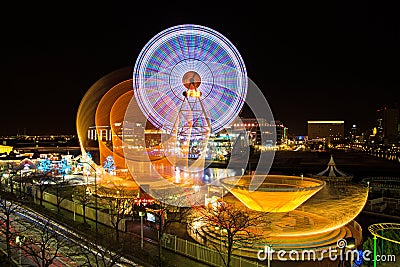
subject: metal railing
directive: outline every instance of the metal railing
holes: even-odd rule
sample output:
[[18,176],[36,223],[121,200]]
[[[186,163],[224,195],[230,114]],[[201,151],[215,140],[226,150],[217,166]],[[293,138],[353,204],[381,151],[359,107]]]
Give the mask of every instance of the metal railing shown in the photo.
[[[223,256],[226,260],[226,254],[218,251],[206,246],[183,239],[176,236],[175,235],[165,234],[162,243],[163,247],[164,247],[175,252],[208,264],[212,266],[223,266],[225,265],[222,259]],[[242,257],[231,255],[231,267],[258,267],[263,265],[255,261],[252,261]]]

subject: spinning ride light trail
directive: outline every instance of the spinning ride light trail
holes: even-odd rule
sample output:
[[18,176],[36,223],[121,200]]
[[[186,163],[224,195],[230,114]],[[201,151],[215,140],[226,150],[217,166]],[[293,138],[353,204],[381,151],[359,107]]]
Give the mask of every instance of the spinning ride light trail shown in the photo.
[[[248,230],[258,235],[257,241],[249,244],[245,242],[241,244],[243,250],[236,255],[256,257],[258,251],[265,248],[265,244],[271,244],[275,251],[282,249],[288,252],[294,250],[301,251],[311,249],[316,251],[327,250],[329,246],[337,250],[337,240],[348,237],[350,232],[360,243],[361,237],[361,226],[354,221],[356,217],[362,210],[368,198],[368,188],[357,185],[342,185],[336,186],[323,181],[309,178],[302,181],[300,177],[294,177],[279,175],[268,175],[263,184],[254,192],[248,191],[248,176],[240,178],[234,176],[222,179],[223,186],[233,193],[224,197],[224,201],[249,212],[259,213],[263,218],[264,222],[253,227],[249,227]],[[201,211],[195,211],[192,222],[188,229],[188,233],[200,243],[209,244],[218,244],[220,240],[213,224],[201,219]],[[302,198],[304,193],[308,194],[317,191],[314,195],[303,202]],[[203,237],[207,237],[207,243],[204,243]],[[236,179],[241,179],[238,183],[234,183]],[[244,239],[248,236],[243,232]],[[324,185],[320,190],[318,185]],[[381,231],[377,227],[376,232]],[[328,257],[321,254],[320,257]],[[296,206],[295,210],[291,209]]]
[[294,176],[272,175],[268,175],[262,178],[264,181],[256,191],[249,192],[249,185],[253,176],[246,176],[222,178],[221,180],[221,184],[246,206],[251,209],[263,212],[285,212],[292,211],[298,207],[304,202],[310,198],[325,186],[325,182],[316,179]]

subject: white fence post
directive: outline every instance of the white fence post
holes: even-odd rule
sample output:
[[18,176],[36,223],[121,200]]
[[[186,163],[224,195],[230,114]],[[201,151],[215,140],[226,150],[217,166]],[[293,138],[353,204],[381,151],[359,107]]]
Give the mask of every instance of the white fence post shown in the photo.
[[176,253],[177,249],[177,237],[175,234],[174,241],[174,250]]

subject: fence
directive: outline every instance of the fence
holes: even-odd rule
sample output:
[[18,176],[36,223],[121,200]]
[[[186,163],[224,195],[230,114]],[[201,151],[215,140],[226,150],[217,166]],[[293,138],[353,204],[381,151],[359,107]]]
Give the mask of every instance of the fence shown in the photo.
[[368,211],[383,212],[387,207],[387,203],[384,202],[382,197],[380,198],[373,199],[371,200],[367,200],[366,204],[364,208],[364,209]]
[[[166,248],[178,253],[194,259],[208,264],[212,266],[223,266],[225,265],[222,259],[222,255],[226,260],[226,254],[221,252],[221,253],[208,247],[182,239],[174,235],[165,234],[162,245]],[[251,261],[242,257],[231,255],[231,267],[255,267],[262,266],[262,264],[254,261]]]
[[382,200],[388,204],[388,207],[392,208],[397,210],[400,209],[400,199],[396,198],[390,198],[384,197],[384,200]]
[[400,199],[396,198],[379,197],[381,198],[379,198],[368,200],[366,204],[364,209],[367,211],[383,212],[387,209],[389,209],[395,212],[396,214],[394,215],[397,215],[400,210]]
[[[83,207],[79,204],[65,198],[60,204],[60,208],[70,211],[77,215],[83,215]],[[111,227],[114,227],[111,222],[112,218],[109,213],[103,212],[99,210],[97,212],[97,222]],[[92,207],[87,206],[85,209],[85,215],[87,219],[91,219],[92,221],[96,221],[96,209]],[[54,205],[58,204],[56,196],[47,192],[43,192],[43,200]],[[122,219],[119,224],[118,227],[120,231],[126,231],[126,226],[125,219]],[[37,190],[33,190],[33,193],[35,202],[38,202],[40,197],[40,192]]]

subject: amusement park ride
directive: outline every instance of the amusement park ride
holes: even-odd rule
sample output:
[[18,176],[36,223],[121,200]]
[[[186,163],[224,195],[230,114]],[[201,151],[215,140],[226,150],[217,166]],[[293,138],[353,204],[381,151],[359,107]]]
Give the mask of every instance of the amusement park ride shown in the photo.
[[[366,203],[369,190],[353,185],[331,186],[320,180],[296,176],[268,175],[274,156],[274,151],[264,152],[253,175],[243,175],[249,158],[249,146],[246,140],[241,140],[244,129],[232,128],[231,124],[240,121],[239,113],[246,102],[254,112],[268,118],[273,118],[268,104],[260,90],[249,80],[243,60],[235,46],[223,35],[210,28],[198,25],[184,24],[165,29],[150,40],[141,51],[134,66],[132,79],[123,79],[126,73],[119,71],[111,73],[94,84],[85,95],[78,110],[77,125],[79,139],[84,145],[88,126],[95,124],[99,128],[108,125],[112,130],[111,145],[99,141],[101,162],[110,156],[114,158],[116,169],[114,174],[107,173],[100,180],[104,186],[123,186],[130,190],[144,190],[153,198],[171,205],[185,207],[204,205],[205,199],[211,198],[211,194],[221,196],[221,192],[231,192],[224,199],[236,202],[256,212],[269,213],[270,224],[261,226],[259,230],[265,234],[265,238],[253,248],[243,246],[241,253],[251,255],[267,243],[276,248],[301,250],[309,248],[320,249],[336,246],[336,241],[342,238],[354,237],[358,246],[361,241],[361,228],[354,220]],[[208,165],[205,156],[212,149],[209,144],[210,137],[222,132],[229,134],[232,151],[227,167],[206,176]],[[149,148],[146,143],[146,123],[151,123],[161,134],[159,145],[150,149],[163,150],[163,157],[154,159],[149,156]],[[212,242],[218,242],[218,235],[212,235],[213,229],[210,225],[200,225],[193,237],[201,242],[199,234]],[[87,155],[86,147],[82,145],[82,154]],[[102,168],[92,163],[95,169]]]

